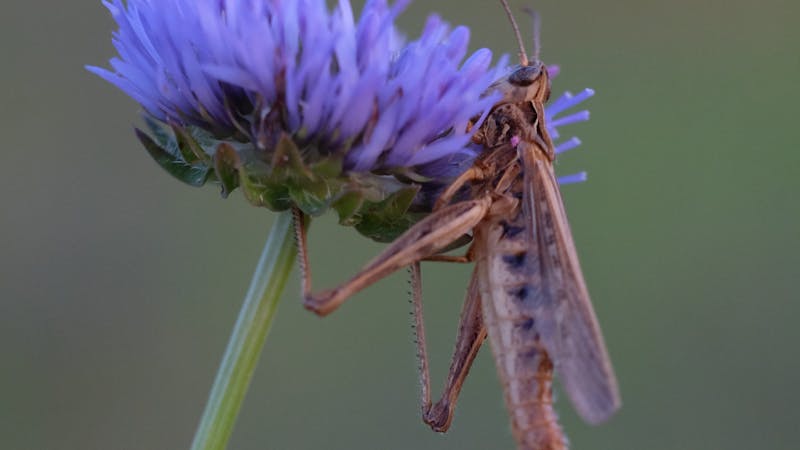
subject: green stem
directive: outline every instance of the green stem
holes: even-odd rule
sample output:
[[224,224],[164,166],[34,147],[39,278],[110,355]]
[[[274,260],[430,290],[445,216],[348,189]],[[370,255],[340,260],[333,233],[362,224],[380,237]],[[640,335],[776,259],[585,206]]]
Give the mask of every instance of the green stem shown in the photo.
[[191,446],[191,450],[224,450],[232,433],[233,427],[264,344],[282,292],[289,274],[293,266],[297,251],[292,236],[292,212],[284,212],[278,217],[271,230],[249,288],[210,393],[206,407]]

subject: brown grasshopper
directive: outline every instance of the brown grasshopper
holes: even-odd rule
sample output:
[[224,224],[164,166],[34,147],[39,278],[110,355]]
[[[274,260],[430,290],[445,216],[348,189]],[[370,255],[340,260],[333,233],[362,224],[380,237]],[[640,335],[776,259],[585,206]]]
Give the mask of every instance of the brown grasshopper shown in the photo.
[[[478,350],[488,333],[510,416],[514,435],[520,450],[560,450],[568,448],[553,408],[552,382],[554,370],[578,413],[589,423],[596,424],[609,418],[621,406],[617,383],[581,271],[553,167],[554,147],[545,125],[544,106],[551,92],[547,69],[538,59],[538,50],[529,62],[516,24],[511,20],[521,48],[520,63],[507,78],[498,80],[489,89],[503,94],[473,138],[485,148],[473,165],[442,192],[431,214],[400,236],[352,278],[336,288],[317,294],[312,293],[306,248],[304,215],[295,211],[305,306],[319,315],[327,315],[341,305],[347,298],[400,268],[411,267],[414,312],[418,336],[423,420],[437,431],[446,431],[451,424],[457,397]],[[461,315],[456,347],[441,399],[432,405],[421,301],[420,261],[475,262],[475,266]],[[439,254],[459,238],[471,233],[472,243],[463,257]],[[470,193],[467,200],[453,201],[465,188]],[[505,0],[501,2],[511,18]]]

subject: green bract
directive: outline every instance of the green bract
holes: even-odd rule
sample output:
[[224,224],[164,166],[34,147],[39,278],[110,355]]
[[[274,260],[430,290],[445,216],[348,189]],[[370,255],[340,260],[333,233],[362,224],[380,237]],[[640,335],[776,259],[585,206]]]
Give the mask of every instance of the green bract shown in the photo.
[[[361,234],[381,242],[391,241],[427,212],[424,206],[411,207],[421,185],[400,181],[397,174],[379,174],[371,172],[344,172],[342,154],[323,155],[312,145],[300,147],[286,134],[282,134],[273,148],[265,150],[256,149],[251,143],[217,139],[198,127],[170,125],[146,116],[145,120],[149,133],[136,129],[137,136],[154,160],[173,177],[191,186],[200,187],[209,182],[219,184],[223,198],[239,188],[250,204],[279,212],[295,206],[310,216],[319,216],[331,209],[337,212],[340,224],[355,227]],[[419,181],[425,180],[421,175],[404,174],[403,178],[412,176]]]

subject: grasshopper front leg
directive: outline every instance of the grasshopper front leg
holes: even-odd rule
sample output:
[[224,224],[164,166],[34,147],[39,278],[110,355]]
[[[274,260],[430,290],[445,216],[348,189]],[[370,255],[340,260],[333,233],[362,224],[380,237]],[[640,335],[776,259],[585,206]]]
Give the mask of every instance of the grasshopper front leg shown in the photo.
[[423,420],[436,432],[445,432],[453,420],[456,403],[464,381],[481,345],[487,336],[487,331],[483,322],[478,282],[478,268],[474,270],[461,313],[455,348],[442,395],[435,405],[431,403],[429,366],[426,347],[423,315],[421,299],[421,275],[419,263],[415,262],[411,268],[411,278],[413,309],[415,323],[417,350],[421,388],[421,404]]
[[492,203],[491,197],[487,195],[478,199],[455,203],[435,211],[412,227],[394,241],[372,261],[349,280],[338,287],[315,295],[308,290],[304,295],[304,306],[319,315],[324,316],[336,309],[349,297],[377,281],[399,269],[436,254],[469,231],[485,217]]

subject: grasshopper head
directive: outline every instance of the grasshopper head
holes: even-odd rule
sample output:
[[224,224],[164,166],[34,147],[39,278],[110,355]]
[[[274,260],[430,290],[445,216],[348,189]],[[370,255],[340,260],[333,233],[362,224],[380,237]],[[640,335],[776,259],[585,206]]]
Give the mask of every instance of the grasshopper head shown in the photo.
[[495,106],[509,103],[513,104],[533,101],[546,102],[550,94],[550,80],[545,65],[538,60],[534,60],[528,64],[516,66],[509,76],[503,79],[497,81],[490,87],[490,91],[498,91],[502,93],[502,97]]
[[533,20],[534,42],[534,52],[530,60],[526,51],[522,37],[507,0],[500,0],[507,15],[515,34],[519,48],[520,63],[507,78],[499,80],[489,87],[489,92],[502,92],[502,98],[494,107],[504,104],[517,104],[527,102],[538,103],[540,107],[550,96],[550,81],[545,65],[539,60],[540,50],[540,17],[535,11],[525,9]]

